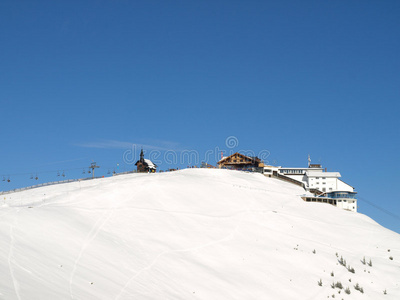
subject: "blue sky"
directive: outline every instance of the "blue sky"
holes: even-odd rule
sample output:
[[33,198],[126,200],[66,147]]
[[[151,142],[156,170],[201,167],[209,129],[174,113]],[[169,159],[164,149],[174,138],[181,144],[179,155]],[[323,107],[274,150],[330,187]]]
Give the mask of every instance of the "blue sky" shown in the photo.
[[[57,180],[56,171],[65,172],[67,178],[86,176],[81,173],[94,160],[101,166],[97,174],[106,176],[109,169],[131,170],[141,146],[150,154],[159,154],[160,169],[195,164],[187,161],[167,163],[166,150],[173,150],[179,158],[183,150],[196,150],[200,161],[209,150],[215,154],[208,162],[215,165],[215,157],[221,151],[251,150],[255,153],[270,153],[265,161],[276,165],[300,167],[306,166],[308,153],[314,163],[321,163],[331,171],[340,171],[345,181],[355,186],[360,195],[359,210],[390,229],[400,232],[400,203],[397,189],[400,179],[400,123],[399,119],[400,81],[400,1],[9,1],[0,1],[0,65],[1,141],[0,172],[1,178],[10,176],[11,182],[0,181],[0,190]],[[228,148],[225,140],[233,135],[239,143],[236,147]],[[31,174],[39,176],[37,181],[29,179]]]

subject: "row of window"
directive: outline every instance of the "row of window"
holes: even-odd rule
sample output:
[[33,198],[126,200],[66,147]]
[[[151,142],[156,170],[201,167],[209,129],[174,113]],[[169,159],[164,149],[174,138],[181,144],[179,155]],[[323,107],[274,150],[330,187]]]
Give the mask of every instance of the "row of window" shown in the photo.
[[[324,188],[326,187],[322,188],[322,192],[326,192],[326,188]],[[329,192],[333,191],[332,190],[332,188],[329,188]],[[311,186],[313,186],[312,184]]]
[[329,197],[334,198],[348,198],[355,199],[356,195],[352,193],[343,192],[341,193],[337,192],[333,192],[329,194]]
[[[319,186],[319,183],[316,183],[315,186]],[[326,185],[325,181],[324,183],[323,181],[322,185]],[[312,186],[314,186],[314,184],[309,185]]]
[[305,173],[305,170],[301,169],[280,169],[280,173],[291,174],[301,174]]

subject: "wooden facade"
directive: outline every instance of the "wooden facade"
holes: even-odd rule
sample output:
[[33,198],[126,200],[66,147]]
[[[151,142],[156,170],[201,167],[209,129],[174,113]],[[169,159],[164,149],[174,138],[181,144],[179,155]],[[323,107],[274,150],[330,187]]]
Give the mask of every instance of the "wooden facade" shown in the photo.
[[225,168],[239,170],[253,170],[253,171],[264,167],[264,165],[262,161],[257,157],[252,157],[244,155],[240,153],[237,152],[227,157],[222,158],[218,163],[219,168]]

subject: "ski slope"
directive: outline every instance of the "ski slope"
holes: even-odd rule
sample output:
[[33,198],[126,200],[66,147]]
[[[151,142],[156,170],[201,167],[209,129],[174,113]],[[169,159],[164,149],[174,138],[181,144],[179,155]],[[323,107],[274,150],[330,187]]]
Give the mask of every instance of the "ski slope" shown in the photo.
[[[120,175],[108,178],[49,186],[2,196],[0,214],[0,299],[179,299],[325,299],[329,298],[344,299],[400,299],[400,235],[381,226],[365,215],[342,210],[327,204],[305,202],[298,196],[305,192],[300,187],[258,174],[224,170],[188,169],[169,173]],[[342,257],[356,272],[350,272],[337,261]],[[342,282],[343,289],[332,288],[331,283]],[[353,288],[358,283],[363,288],[364,294]],[[372,266],[361,262],[364,257]],[[347,286],[351,294],[344,293]]]

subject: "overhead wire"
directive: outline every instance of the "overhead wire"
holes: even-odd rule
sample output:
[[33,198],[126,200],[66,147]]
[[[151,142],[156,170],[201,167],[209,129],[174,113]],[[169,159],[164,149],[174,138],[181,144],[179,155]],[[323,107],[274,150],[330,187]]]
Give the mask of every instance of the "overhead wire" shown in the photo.
[[[89,169],[91,168],[89,167],[84,167],[80,166],[82,167],[71,168],[67,169],[61,168],[54,170],[48,170],[36,172],[32,172],[10,173],[6,173],[0,174],[0,177],[5,178],[13,177],[18,176],[27,176],[32,179],[35,179],[41,175],[54,173],[57,176],[61,176],[65,177],[66,175],[65,173],[70,171],[83,170],[82,174],[89,173],[89,172],[84,170]],[[114,166],[103,167],[106,169],[114,169],[114,174],[116,173],[115,170],[115,166]],[[33,174],[37,174],[34,178]],[[62,173],[60,172],[62,169]]]
[[379,210],[384,213],[396,219],[400,220],[400,216],[391,212],[384,208],[379,206],[372,202],[362,197],[358,196],[357,199],[362,201],[363,202],[364,202],[378,210]]

